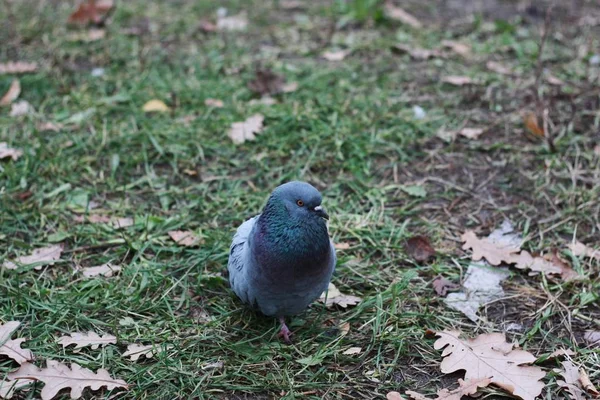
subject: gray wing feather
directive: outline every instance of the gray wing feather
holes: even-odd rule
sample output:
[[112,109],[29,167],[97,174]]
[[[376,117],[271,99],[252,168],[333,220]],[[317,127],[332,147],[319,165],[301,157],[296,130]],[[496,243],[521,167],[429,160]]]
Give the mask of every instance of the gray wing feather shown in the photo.
[[241,224],[234,235],[230,249],[230,253],[229,257],[228,266],[230,284],[233,290],[240,299],[246,303],[251,303],[252,299],[248,296],[249,289],[246,274],[248,268],[247,264],[249,261],[249,248],[248,239],[253,227],[260,215],[258,215]]

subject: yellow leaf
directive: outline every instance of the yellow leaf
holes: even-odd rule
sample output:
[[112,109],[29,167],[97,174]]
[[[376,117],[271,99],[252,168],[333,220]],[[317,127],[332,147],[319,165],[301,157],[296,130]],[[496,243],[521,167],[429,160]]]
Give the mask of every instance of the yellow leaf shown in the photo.
[[142,108],[144,112],[166,112],[170,111],[170,109],[163,101],[155,99],[153,99],[144,104],[143,108]]

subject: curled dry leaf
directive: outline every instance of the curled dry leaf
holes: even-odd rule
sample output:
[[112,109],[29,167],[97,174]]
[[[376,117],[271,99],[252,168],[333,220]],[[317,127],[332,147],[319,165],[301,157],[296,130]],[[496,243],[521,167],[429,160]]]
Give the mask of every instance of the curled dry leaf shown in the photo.
[[90,331],[86,333],[76,332],[71,333],[70,336],[62,336],[57,342],[65,348],[71,345],[76,344],[75,349],[80,349],[87,346],[91,346],[92,349],[97,349],[101,346],[103,347],[109,344],[116,344],[117,340],[116,336],[105,334],[101,336],[94,332]]
[[16,62],[0,63],[0,74],[14,74],[31,73],[36,71],[38,67],[36,63],[30,62],[18,61]]
[[392,47],[392,51],[402,54],[405,53],[409,54],[413,59],[418,60],[426,60],[430,58],[438,57],[442,57],[442,53],[437,50],[433,50],[414,47],[402,44],[397,44]]
[[[578,257],[584,256],[600,262],[600,250],[596,250],[580,242],[569,244],[569,248],[574,255]],[[0,144],[0,150],[1,148],[1,142]]]
[[68,21],[69,23],[82,24],[82,25],[93,24],[99,25],[105,21],[114,5],[113,0],[83,0],[75,11],[69,16]]
[[[130,361],[137,361],[142,355],[146,358],[152,358],[160,348],[154,345],[145,345],[129,344],[126,351],[122,356],[125,357],[130,357]],[[166,346],[165,349],[167,350],[172,348],[174,346]]]
[[471,48],[469,45],[462,43],[454,41],[449,40],[445,40],[441,42],[442,46],[450,49],[461,56],[466,58],[470,56],[471,54]]
[[110,263],[108,263],[98,266],[90,267],[86,267],[82,269],[82,273],[85,278],[90,278],[99,276],[108,277],[112,277],[116,273],[121,272],[121,267]]
[[148,113],[153,112],[166,112],[170,111],[170,108],[162,101],[157,99],[153,99],[145,103],[142,108],[143,111]]
[[564,379],[557,379],[557,383],[561,388],[566,390],[572,400],[585,400],[585,395],[582,389],[581,383],[579,381],[579,370],[577,366],[570,361],[567,360],[562,362],[563,369],[555,369],[554,371],[558,373]]
[[322,294],[318,300],[323,303],[329,308],[337,305],[343,308],[347,308],[349,306],[355,305],[361,302],[362,300],[360,297],[349,295],[342,294],[336,287],[333,283],[329,283],[328,290]]
[[335,62],[345,60],[346,56],[350,54],[350,51],[346,50],[339,50],[337,51],[328,51],[323,53],[322,56],[325,60]]
[[8,144],[5,142],[0,142],[0,160],[6,158],[10,158],[14,161],[15,161],[22,156],[23,152],[21,150],[9,147],[8,148]]
[[458,378],[459,387],[452,390],[446,388],[438,390],[436,399],[431,399],[413,391],[406,391],[406,394],[415,400],[461,400],[465,396],[473,395],[477,393],[478,389],[489,386],[492,382],[490,378],[465,379],[465,380]]
[[538,137],[544,137],[545,135],[543,128],[541,128],[538,122],[538,119],[535,113],[531,112],[526,112],[523,116],[524,123],[529,132]]
[[169,237],[173,240],[178,244],[187,247],[193,247],[197,246],[201,243],[201,239],[192,231],[181,231],[169,231],[168,233]]
[[460,285],[452,282],[445,278],[439,276],[431,283],[435,291],[439,296],[444,297],[447,295],[448,291],[458,290],[460,287]]
[[26,339],[22,338],[16,339],[10,339],[13,333],[21,324],[17,321],[10,321],[0,326],[0,355],[5,355],[12,359],[18,363],[21,364],[34,359],[33,353],[28,349],[22,349],[21,345]]
[[418,262],[425,262],[434,256],[436,252],[432,246],[428,237],[422,235],[418,235],[412,237],[408,239],[405,245],[405,250],[408,255]]
[[523,365],[535,362],[536,357],[527,351],[513,349],[513,344],[506,342],[504,333],[483,334],[474,339],[460,339],[461,332],[445,330],[436,334],[439,338],[434,344],[434,348],[438,350],[443,349],[442,355],[443,359],[440,366],[442,372],[446,374],[465,369],[465,380],[476,380],[489,377],[491,383],[524,400],[534,400],[542,391],[544,384],[541,380],[546,374],[542,369],[536,366]]
[[395,6],[390,2],[386,2],[384,9],[385,15],[390,19],[398,21],[413,28],[418,29],[422,27],[421,22],[416,18],[401,8]]
[[61,390],[70,388],[70,395],[72,399],[77,399],[81,397],[84,389],[88,387],[92,390],[97,390],[105,386],[110,390],[121,388],[127,389],[128,385],[125,381],[112,378],[106,369],[100,369],[95,373],[88,369],[82,367],[75,363],[72,363],[70,368],[66,365],[53,360],[47,360],[47,368],[41,368],[29,363],[25,363],[16,371],[8,374],[8,378],[12,380],[34,380],[43,382],[44,386],[41,392],[41,400],[52,400]]
[[59,260],[63,250],[63,246],[60,244],[41,248],[35,249],[31,255],[27,256],[22,256],[18,258],[13,262],[9,261],[4,261],[3,267],[7,269],[16,269],[20,266],[26,266],[35,264],[35,269],[39,270],[46,265],[53,265],[58,260]]
[[600,392],[599,392],[591,381],[587,373],[583,367],[579,369],[579,381],[584,390],[596,398],[600,396]]
[[209,107],[221,108],[224,107],[224,103],[222,100],[209,98],[204,101],[204,104]]
[[260,114],[255,114],[246,120],[242,122],[237,122],[232,124],[230,129],[228,133],[228,137],[236,144],[241,144],[247,141],[251,141],[255,139],[257,134],[261,133],[263,129],[264,116]]
[[0,106],[6,106],[10,105],[13,101],[17,99],[21,92],[21,88],[19,79],[14,79],[11,84],[8,90],[0,100]]
[[441,79],[442,82],[457,86],[462,86],[476,84],[478,83],[471,78],[466,76],[446,76]]
[[486,64],[487,69],[488,69],[493,72],[495,72],[502,75],[512,75],[513,71],[508,67],[498,62],[492,61],[488,61]]

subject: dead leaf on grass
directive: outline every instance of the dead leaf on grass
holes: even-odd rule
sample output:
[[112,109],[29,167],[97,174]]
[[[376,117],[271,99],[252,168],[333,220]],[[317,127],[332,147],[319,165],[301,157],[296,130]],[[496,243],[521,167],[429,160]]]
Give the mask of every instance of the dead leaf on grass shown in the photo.
[[486,130],[483,128],[472,128],[464,127],[457,133],[460,135],[470,139],[476,139]]
[[41,368],[29,363],[24,363],[18,370],[8,374],[8,378],[12,380],[34,380],[43,382],[44,386],[41,392],[41,400],[52,400],[61,390],[70,388],[70,395],[72,399],[77,399],[82,396],[84,389],[98,390],[105,386],[109,390],[120,388],[128,389],[128,385],[125,381],[118,379],[113,379],[105,369],[100,369],[95,373],[88,369],[82,367],[75,363],[72,363],[70,368],[66,365],[53,360],[47,360],[47,368]]
[[333,283],[329,283],[328,290],[321,295],[318,301],[325,303],[326,307],[330,308],[337,305],[343,308],[350,306],[356,305],[362,301],[360,297],[349,295],[342,294],[336,287]]
[[11,104],[11,110],[9,115],[12,117],[17,117],[29,114],[33,112],[34,112],[34,110],[30,103],[24,100],[22,100]]
[[340,242],[334,244],[334,248],[337,250],[346,250],[350,248],[350,244],[346,242]]
[[7,146],[9,145],[5,142],[0,142],[0,160],[5,158],[9,158],[10,157],[13,161],[17,161],[22,155],[24,153],[20,150],[13,148]]
[[15,391],[22,389],[27,386],[31,384],[34,380],[19,380],[15,381],[6,379],[0,382],[0,399],[11,399],[13,396]]
[[219,17],[216,24],[217,30],[222,31],[241,31],[247,29],[248,23],[247,15],[244,11],[242,13],[235,15],[227,17],[228,16]]
[[256,136],[262,132],[263,126],[264,116],[260,114],[255,114],[246,120],[242,122],[237,122],[232,124],[230,129],[227,134],[230,139],[236,144],[241,144],[247,141],[251,141],[255,140]]
[[564,86],[565,84],[565,82],[559,78],[549,73],[544,75],[544,77],[546,81],[547,82],[551,85],[556,86]]
[[49,131],[59,132],[63,127],[63,125],[58,123],[50,122],[44,122],[37,125],[37,128],[40,132]]
[[27,256],[22,256],[18,258],[13,262],[9,261],[5,261],[3,265],[4,268],[13,270],[18,268],[20,266],[26,266],[36,264],[34,269],[39,270],[46,265],[53,265],[58,260],[59,260],[63,250],[63,246],[61,244],[35,249],[31,255]]
[[0,63],[0,74],[16,74],[31,73],[36,71],[38,67],[36,63],[30,62],[19,61],[13,62]]
[[428,237],[421,235],[417,235],[408,239],[405,245],[405,250],[408,255],[416,261],[420,263],[425,262],[434,256],[435,256],[436,252],[432,246],[430,241]]
[[425,60],[436,57],[443,57],[440,51],[433,49],[427,49],[414,47],[402,44],[397,44],[392,47],[392,51],[400,53],[406,53],[410,55],[413,59],[418,60]]
[[201,243],[201,239],[195,233],[191,231],[184,231],[178,230],[176,231],[169,231],[168,233],[169,237],[173,240],[178,244],[182,246],[189,247],[193,247],[197,246]]
[[27,340],[23,338],[11,339],[13,332],[20,326],[20,322],[16,321],[10,321],[0,326],[0,355],[5,355],[20,364],[33,360],[34,356],[31,350],[21,348],[21,344]]
[[393,391],[386,394],[386,400],[405,400],[405,399],[399,392]]
[[542,391],[544,384],[541,380],[546,374],[542,369],[536,366],[523,365],[534,363],[537,358],[527,351],[514,349],[512,344],[507,342],[503,333],[482,334],[474,339],[460,339],[461,332],[446,330],[435,334],[440,337],[434,344],[434,348],[438,350],[443,349],[442,355],[443,359],[440,366],[442,373],[447,374],[460,370],[465,370],[465,379],[474,380],[489,378],[492,384],[500,387],[508,392],[525,400],[534,400]]
[[80,349],[84,347],[90,346],[94,350],[98,349],[100,346],[104,347],[109,344],[116,344],[117,340],[116,336],[105,334],[101,336],[94,332],[90,331],[86,333],[74,332],[69,335],[63,336],[57,341],[65,348],[71,345],[75,344],[75,350]]
[[467,231],[460,237],[464,244],[461,249],[465,250],[472,249],[472,260],[477,261],[481,260],[484,258],[492,265],[497,266],[504,262],[509,263],[520,250],[520,248],[511,244],[505,245],[495,242],[487,238],[478,238],[473,231]]
[[[583,257],[588,257],[595,260],[600,262],[600,250],[596,250],[580,242],[569,244],[569,248],[574,255],[578,257],[585,256]],[[0,150],[1,148],[1,142],[0,144]]]
[[512,75],[513,73],[512,69],[511,69],[503,64],[498,62],[492,61],[488,61],[486,64],[487,69],[491,70],[489,71],[495,72],[502,75]]
[[204,104],[209,107],[221,108],[224,107],[224,103],[222,100],[209,98],[204,101]]
[[461,86],[477,84],[477,82],[471,78],[466,76],[446,76],[441,79],[442,82],[457,86]]
[[[152,358],[157,352],[161,348],[154,345],[147,345],[129,344],[126,351],[122,356],[125,357],[129,357],[131,361],[137,361],[140,357],[144,356],[146,358]],[[165,347],[165,351],[174,347],[169,345]]]
[[147,102],[143,105],[142,110],[147,113],[154,112],[169,112],[170,108],[162,101],[157,99],[154,99]]
[[432,285],[435,291],[439,296],[444,297],[447,295],[448,291],[458,290],[460,287],[460,285],[450,281],[447,279],[440,276],[432,281]]
[[386,2],[384,9],[385,15],[389,18],[400,22],[403,24],[411,26],[413,28],[418,29],[422,27],[421,23],[418,19],[401,8],[393,5],[392,2]]
[[337,51],[328,51],[323,53],[322,56],[325,60],[334,62],[338,62],[344,60],[350,53],[350,51],[346,50],[339,50]]
[[532,134],[538,137],[544,137],[545,135],[543,128],[541,128],[538,122],[538,119],[535,113],[529,111],[529,112],[524,113],[523,117],[525,126]]
[[586,392],[590,394],[596,398],[600,396],[600,392],[599,392],[591,381],[587,373],[583,367],[579,368],[579,383],[580,381],[582,387]]
[[584,340],[590,345],[596,347],[600,347],[600,331],[596,331],[588,330],[584,333]]
[[111,219],[111,225],[112,225],[114,229],[120,229],[135,225],[134,224],[134,222],[133,218],[127,217],[123,217],[125,218],[117,218]]
[[404,392],[415,400],[461,400],[464,396],[475,395],[479,388],[488,387],[491,383],[491,379],[489,378],[467,379],[465,380],[458,378],[459,387],[452,390],[446,388],[438,390],[436,399],[431,399],[419,393],[411,391]]
[[577,367],[570,361],[564,361],[561,363],[564,369],[555,369],[554,371],[562,376],[563,380],[557,379],[557,383],[561,388],[566,390],[572,400],[585,400],[585,395],[582,389],[581,384],[579,381],[579,371]]
[[443,40],[441,44],[444,47],[449,48],[456,53],[463,57],[468,58],[471,54],[471,47],[468,45],[460,42],[449,40]]
[[351,355],[360,354],[362,350],[362,348],[360,347],[350,347],[341,354],[346,355]]
[[17,99],[21,92],[21,88],[19,79],[14,79],[11,84],[8,90],[0,100],[0,106],[6,106],[10,105],[13,101]]
[[113,0],[84,0],[79,3],[78,8],[68,17],[68,22],[82,25],[93,24],[100,25],[105,21],[114,5]]
[[110,263],[108,263],[98,266],[90,267],[86,267],[82,269],[82,273],[85,278],[90,278],[100,276],[107,277],[111,277],[115,274],[121,271],[121,267]]
[[565,356],[573,356],[577,354],[573,351],[574,350],[561,348],[556,350],[546,357],[546,360],[554,359],[559,358]]

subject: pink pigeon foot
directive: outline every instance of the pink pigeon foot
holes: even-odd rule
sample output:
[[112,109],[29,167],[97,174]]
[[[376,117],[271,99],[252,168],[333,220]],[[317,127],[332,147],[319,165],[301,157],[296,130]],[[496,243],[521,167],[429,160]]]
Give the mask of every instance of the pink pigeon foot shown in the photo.
[[291,339],[290,338],[293,334],[286,325],[284,317],[279,317],[279,320],[281,324],[281,328],[278,337],[283,337],[284,341],[289,344],[291,343]]

